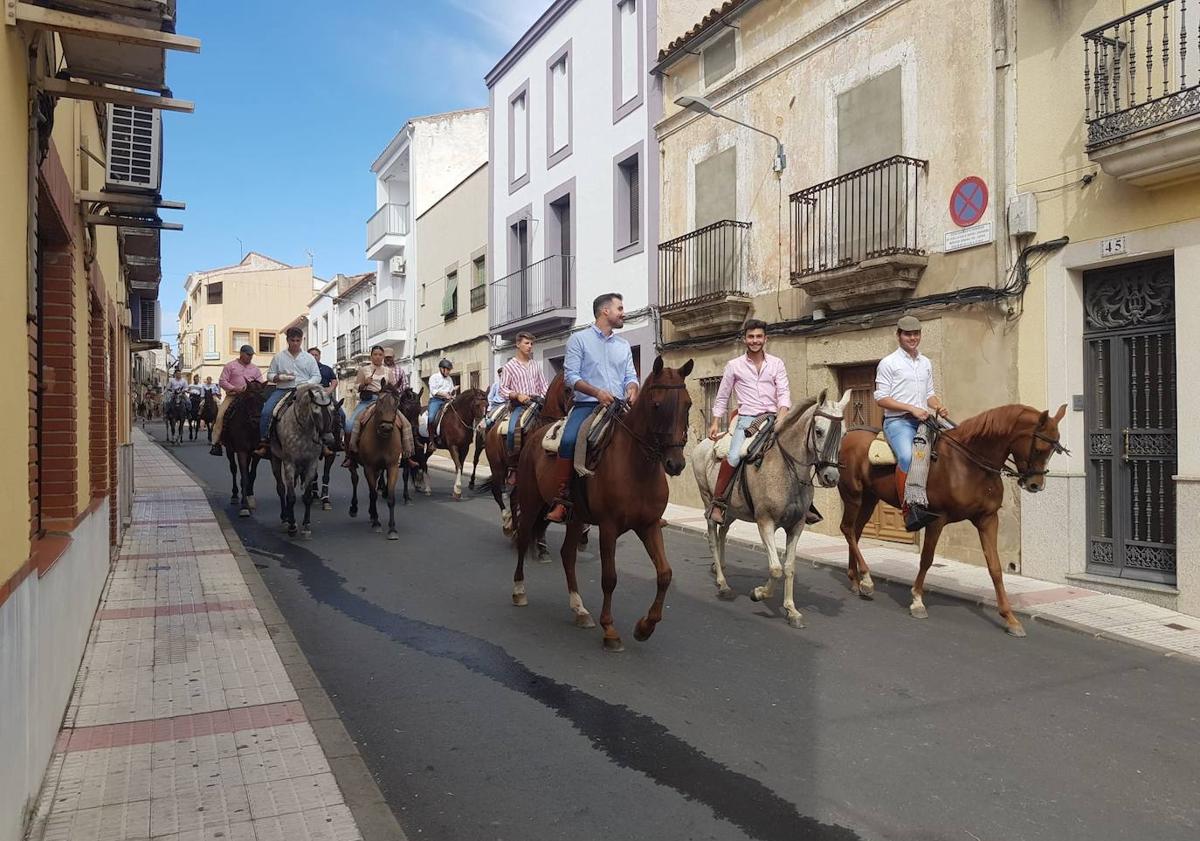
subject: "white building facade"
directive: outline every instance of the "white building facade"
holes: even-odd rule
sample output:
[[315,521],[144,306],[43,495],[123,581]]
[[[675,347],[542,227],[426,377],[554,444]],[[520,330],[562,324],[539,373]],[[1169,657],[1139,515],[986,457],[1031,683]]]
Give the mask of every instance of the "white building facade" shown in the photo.
[[648,74],[656,47],[656,3],[643,0],[556,0],[486,76],[490,97],[489,325],[500,349],[511,343],[517,331],[527,330],[540,337],[534,354],[560,371],[568,335],[593,321],[592,299],[606,292],[622,293],[628,318],[622,335],[632,344],[639,375],[654,360],[655,334],[651,313],[657,288],[658,158],[651,128],[662,110],[658,80]]
[[413,222],[488,160],[488,110],[479,108],[409,119],[370,167],[376,178],[377,209],[367,222],[367,259],[376,261],[376,294],[367,314],[367,345],[378,344],[394,347],[399,362],[413,370],[413,348],[416,332],[417,292],[424,269],[438,277],[445,266],[422,267]]
[[316,347],[320,350],[322,362],[336,369],[341,360],[337,357],[337,344],[336,339],[339,332],[338,317],[336,308],[337,282],[336,278],[324,284],[309,303],[307,312],[306,341],[308,347]]

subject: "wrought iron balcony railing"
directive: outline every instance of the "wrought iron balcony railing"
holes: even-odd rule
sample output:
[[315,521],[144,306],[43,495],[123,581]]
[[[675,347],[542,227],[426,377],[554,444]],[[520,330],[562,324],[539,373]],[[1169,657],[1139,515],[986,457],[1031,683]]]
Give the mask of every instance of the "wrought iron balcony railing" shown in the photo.
[[927,170],[928,161],[897,155],[791,194],[791,276],[793,280],[853,266],[871,259],[896,255],[925,255],[918,243],[918,217],[921,175]]
[[665,311],[696,305],[733,296],[748,296],[746,285],[751,223],[724,219],[659,245],[659,306]]
[[1091,150],[1142,130],[1162,125],[1200,113],[1200,8],[1194,8],[1189,19],[1186,0],[1159,0],[1084,34],[1084,66],[1085,118],[1088,128],[1087,147]]
[[347,359],[347,338],[346,334],[340,334],[336,340],[336,357],[338,362],[341,363]]
[[494,330],[537,315],[574,307],[574,257],[569,255],[554,255],[492,282],[491,289],[490,327]]

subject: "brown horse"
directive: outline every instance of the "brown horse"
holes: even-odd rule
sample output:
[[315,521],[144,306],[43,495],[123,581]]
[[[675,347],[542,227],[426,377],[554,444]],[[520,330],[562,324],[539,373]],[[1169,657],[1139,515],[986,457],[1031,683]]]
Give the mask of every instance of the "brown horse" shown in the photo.
[[[448,450],[455,465],[455,480],[453,488],[453,498],[460,501],[462,497],[462,476],[468,453],[474,439],[476,427],[487,411],[487,397],[485,392],[479,389],[469,389],[445,404],[441,412],[440,428],[436,430],[430,429],[430,440],[426,444],[426,451],[429,456],[439,448]],[[428,477],[426,473],[426,495],[430,493]]]
[[[578,591],[575,568],[578,545],[585,523],[598,524],[604,598],[600,620],[604,633],[604,650],[619,651],[624,648],[613,622],[611,603],[617,580],[615,550],[618,537],[630,529],[637,533],[654,565],[657,576],[657,594],[647,614],[636,623],[634,637],[641,642],[649,638],[662,617],[663,603],[673,575],[666,556],[660,521],[668,500],[667,474],[676,476],[682,473],[691,401],[684,381],[694,368],[691,359],[679,369],[666,368],[660,355],[633,406],[620,418],[593,476],[573,481],[574,513],[567,526],[561,553],[571,606],[577,627],[592,628],[595,624]],[[515,606],[527,605],[523,568],[526,555],[558,490],[556,456],[543,451],[541,442],[547,431],[546,427],[527,437],[519,463],[515,505],[517,558],[512,599]]]
[[225,414],[220,443],[224,448],[227,457],[233,485],[230,502],[239,505],[239,517],[249,517],[256,506],[254,496],[254,486],[260,458],[254,454],[259,442],[259,419],[267,394],[267,389],[260,381],[249,382],[244,391],[234,396]]
[[[427,497],[431,493],[428,482],[428,459],[430,454],[424,445],[425,441],[422,439],[411,459],[405,461],[402,468],[403,486],[403,500],[406,505],[411,503],[409,488],[410,480],[414,487],[424,492]],[[419,419],[422,409],[418,393],[407,387],[400,393],[398,409],[408,421],[415,440],[418,436]],[[418,465],[413,468],[412,463]]]
[[[933,449],[927,490],[931,510],[941,515],[926,528],[918,575],[912,587],[911,615],[922,620],[928,616],[923,600],[924,580],[933,560],[940,534],[947,524],[967,520],[976,527],[996,593],[997,607],[1009,634],[1021,638],[1026,633],[1012,610],[1003,582],[1003,573],[997,546],[998,514],[1003,502],[1005,476],[1015,476],[1021,488],[1035,494],[1044,488],[1047,462],[1055,452],[1067,452],[1060,443],[1058,425],[1066,411],[1065,403],[1054,416],[1029,406],[1014,404],[988,410],[939,435]],[[858,541],[879,500],[900,507],[893,466],[872,466],[867,455],[877,430],[858,429],[848,432],[842,441],[839,491],[843,504],[841,530],[849,546],[848,575],[853,591],[869,599],[875,589]]]
[[358,466],[362,467],[369,494],[369,512],[372,531],[382,532],[377,509],[378,492],[382,490],[389,507],[388,540],[397,540],[399,536],[395,527],[395,490],[401,464],[412,454],[412,436],[408,421],[399,410],[400,394],[389,385],[382,389],[360,431],[357,451],[349,467],[352,484],[352,499],[349,513],[351,517],[357,516],[358,500]]

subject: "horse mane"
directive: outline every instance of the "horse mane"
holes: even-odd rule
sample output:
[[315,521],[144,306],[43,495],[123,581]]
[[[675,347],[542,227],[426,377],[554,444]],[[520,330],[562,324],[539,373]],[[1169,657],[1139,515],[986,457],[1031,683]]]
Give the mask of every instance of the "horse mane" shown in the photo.
[[1025,404],[1009,404],[990,409],[964,420],[948,433],[961,442],[968,445],[976,441],[993,440],[1000,438],[1007,438],[1012,435],[1019,420],[1026,412],[1040,414],[1039,410]]
[[793,425],[799,421],[797,420],[817,404],[817,398],[807,398],[800,404],[791,408],[786,415],[781,423],[778,424],[775,430],[776,435],[782,434]]

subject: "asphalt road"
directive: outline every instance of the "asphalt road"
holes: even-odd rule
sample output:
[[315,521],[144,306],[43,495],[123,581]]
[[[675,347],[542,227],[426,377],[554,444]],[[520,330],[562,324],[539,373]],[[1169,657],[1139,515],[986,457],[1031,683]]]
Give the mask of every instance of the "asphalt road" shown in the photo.
[[[398,512],[399,543],[371,533],[364,516],[348,518],[349,476],[335,468],[334,512],[314,511],[314,539],[293,541],[281,533],[270,471],[263,466],[255,519],[232,521],[410,839],[690,839],[988,841],[1142,839],[1196,841],[1200,827],[1200,666],[1035,623],[1024,641],[1006,637],[993,613],[929,595],[930,620],[910,619],[904,589],[883,584],[874,602],[859,601],[835,573],[801,565],[795,595],[808,627],[789,629],[778,601],[755,605],[745,594],[765,576],[764,556],[731,546],[730,583],[741,595],[731,603],[715,599],[707,549],[700,538],[669,531],[666,542],[675,574],[664,619],[651,641],[636,643],[631,628],[654,597],[653,569],[634,536],[622,537],[614,609],[627,651],[604,654],[599,631],[574,628],[559,563],[527,565],[529,607],[511,606],[513,553],[500,532],[490,495],[451,501],[448,474],[433,473],[435,493]],[[197,442],[173,450],[207,484],[213,504],[230,513],[228,466]],[[580,557],[580,587],[594,616],[600,609],[599,567],[593,546]],[[556,553],[562,530],[553,527],[550,542]]]

